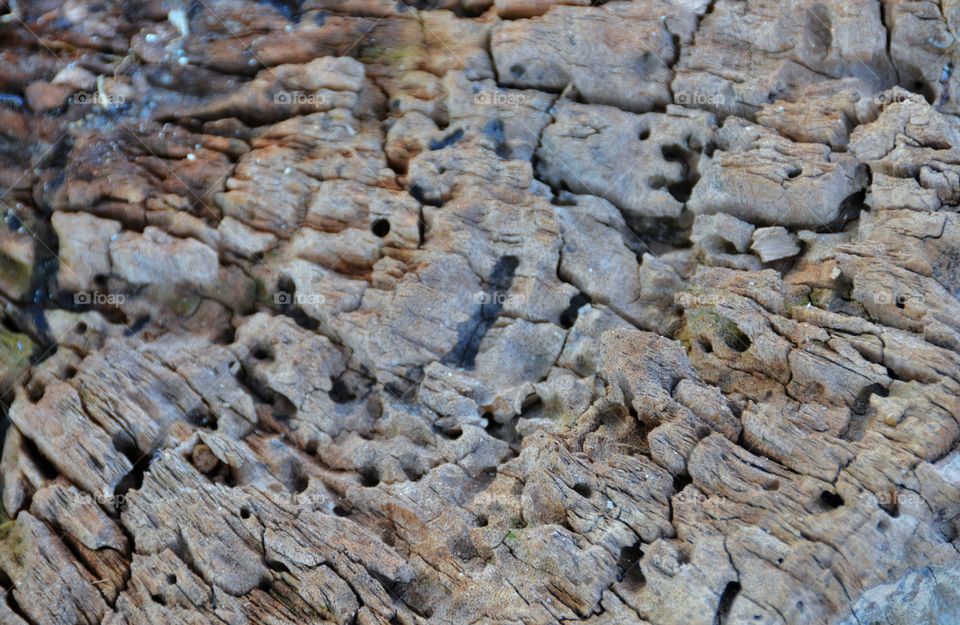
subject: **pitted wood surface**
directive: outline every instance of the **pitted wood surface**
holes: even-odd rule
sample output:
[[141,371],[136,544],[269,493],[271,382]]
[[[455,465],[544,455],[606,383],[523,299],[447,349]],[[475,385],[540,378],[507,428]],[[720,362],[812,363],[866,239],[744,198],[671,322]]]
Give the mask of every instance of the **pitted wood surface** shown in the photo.
[[960,512],[960,129],[954,61],[958,9],[953,3],[856,0],[668,0],[595,3],[551,0],[107,2],[0,2],[0,181],[5,224],[0,230],[0,375],[9,420],[0,465],[7,522],[0,527],[0,623],[22,625],[272,624],[906,625],[960,622],[958,516]]

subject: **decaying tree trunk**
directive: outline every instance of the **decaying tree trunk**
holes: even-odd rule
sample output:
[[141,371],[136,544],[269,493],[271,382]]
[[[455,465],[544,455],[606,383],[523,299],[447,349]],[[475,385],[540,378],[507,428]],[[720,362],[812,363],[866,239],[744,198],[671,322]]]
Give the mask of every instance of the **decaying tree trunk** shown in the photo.
[[6,1],[0,21],[0,177],[5,225],[0,233],[0,376],[9,420],[0,467],[6,523],[0,527],[0,621],[3,625],[294,624],[927,624],[960,622],[960,121],[960,84],[954,70],[959,7],[949,0],[644,0],[592,3],[585,0]]

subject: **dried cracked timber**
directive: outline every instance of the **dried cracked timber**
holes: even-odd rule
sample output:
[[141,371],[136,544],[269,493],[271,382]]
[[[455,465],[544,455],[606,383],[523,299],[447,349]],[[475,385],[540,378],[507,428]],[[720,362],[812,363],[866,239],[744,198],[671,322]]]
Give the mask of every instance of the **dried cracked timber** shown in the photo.
[[0,234],[0,376],[9,420],[0,465],[6,521],[0,528],[0,622],[21,625],[192,623],[856,624],[960,622],[958,518],[960,511],[960,192],[960,131],[953,66],[956,11],[949,2],[803,2],[667,0],[590,5],[579,0],[207,2],[176,6],[154,1],[114,3],[6,2],[1,19],[0,175],[6,223]]

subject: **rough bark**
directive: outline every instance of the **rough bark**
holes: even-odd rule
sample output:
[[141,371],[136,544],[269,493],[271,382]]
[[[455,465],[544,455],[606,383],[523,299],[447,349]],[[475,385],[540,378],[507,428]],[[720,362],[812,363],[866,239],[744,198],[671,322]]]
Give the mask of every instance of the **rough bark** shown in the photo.
[[374,624],[906,625],[960,622],[960,217],[960,128],[954,60],[958,8],[951,2],[671,0],[595,3],[573,0],[91,2],[0,2],[0,303],[0,381],[8,422],[0,465],[5,522],[0,527],[0,623],[13,625]]

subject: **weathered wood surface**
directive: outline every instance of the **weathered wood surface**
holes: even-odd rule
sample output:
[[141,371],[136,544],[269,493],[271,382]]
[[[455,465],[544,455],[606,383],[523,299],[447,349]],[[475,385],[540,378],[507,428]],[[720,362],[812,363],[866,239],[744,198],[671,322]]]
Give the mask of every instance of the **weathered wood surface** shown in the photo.
[[302,1],[0,2],[0,178],[5,225],[0,233],[0,371],[9,418],[0,466],[6,523],[0,527],[0,623],[22,625],[272,624],[393,624],[905,625],[960,622],[960,302],[960,134],[956,36],[960,10],[953,1],[841,0],[667,0],[595,3],[578,0]]

